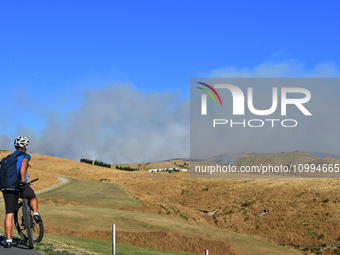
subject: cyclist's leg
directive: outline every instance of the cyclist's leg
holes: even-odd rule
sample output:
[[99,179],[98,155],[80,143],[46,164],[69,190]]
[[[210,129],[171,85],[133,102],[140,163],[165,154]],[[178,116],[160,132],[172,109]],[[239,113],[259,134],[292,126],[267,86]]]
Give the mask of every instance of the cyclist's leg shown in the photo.
[[38,203],[37,198],[35,198],[30,200],[29,199],[29,203],[33,211],[33,213],[37,213],[38,211]]
[[18,193],[13,191],[3,191],[4,200],[5,200],[6,215],[5,219],[4,224],[7,240],[11,240],[11,235],[13,223],[13,217],[15,210],[18,210]]
[[13,217],[14,213],[7,213],[5,219],[4,223],[5,229],[7,240],[11,240],[11,236],[13,223]]
[[31,207],[34,213],[38,213],[38,202],[35,194],[33,190],[30,186],[27,185],[25,188],[23,196],[28,199],[30,207]]

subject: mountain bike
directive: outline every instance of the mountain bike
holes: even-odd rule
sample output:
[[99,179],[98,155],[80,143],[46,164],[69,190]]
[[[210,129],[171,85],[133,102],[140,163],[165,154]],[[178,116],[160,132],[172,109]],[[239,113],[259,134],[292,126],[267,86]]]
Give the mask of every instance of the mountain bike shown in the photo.
[[[34,243],[38,243],[42,240],[44,233],[44,229],[42,221],[38,223],[35,220],[32,208],[29,205],[26,198],[22,198],[22,201],[18,205],[18,210],[14,214],[14,220],[17,231],[24,241],[29,243],[29,248],[32,249],[34,248]],[[38,178],[24,184],[21,188],[23,192],[26,185],[30,185],[34,182],[38,180]]]

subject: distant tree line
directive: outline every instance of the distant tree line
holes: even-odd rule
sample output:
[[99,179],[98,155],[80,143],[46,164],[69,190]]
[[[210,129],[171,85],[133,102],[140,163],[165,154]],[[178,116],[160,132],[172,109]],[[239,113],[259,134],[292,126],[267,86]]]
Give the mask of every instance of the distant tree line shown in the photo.
[[93,164],[99,166],[110,168],[111,168],[111,164],[105,163],[101,161],[95,160],[94,161],[89,159],[83,158],[82,159],[81,157],[80,162],[88,163],[89,164]]
[[128,171],[137,171],[138,169],[137,168],[133,168],[128,166],[122,166],[116,165],[116,169]]
[[85,158],[81,158],[80,161],[81,162],[88,163],[89,164],[93,164],[93,160],[90,160]]
[[94,165],[103,166],[104,167],[111,168],[111,165],[107,163],[103,163],[105,162],[95,160],[94,163]]

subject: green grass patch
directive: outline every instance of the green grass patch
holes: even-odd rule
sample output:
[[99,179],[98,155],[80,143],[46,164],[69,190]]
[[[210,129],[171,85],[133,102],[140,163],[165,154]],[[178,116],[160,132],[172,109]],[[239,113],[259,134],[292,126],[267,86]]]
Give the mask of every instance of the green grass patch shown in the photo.
[[38,195],[38,199],[40,198],[55,201],[60,200],[66,202],[74,202],[80,205],[107,208],[115,208],[123,206],[131,206],[133,207],[138,206],[142,203],[135,198],[126,191],[117,185],[113,183],[97,182],[71,178],[70,182],[58,188]]
[[[36,245],[35,250],[39,251],[45,255],[58,255],[63,254],[67,255],[80,254],[93,254],[112,255],[112,242],[108,241],[97,240],[85,238],[81,238],[65,236],[51,235],[46,235],[46,237],[42,243]],[[116,243],[116,255],[171,255],[169,254],[178,255],[193,255],[190,253],[186,253],[155,249],[124,244]]]

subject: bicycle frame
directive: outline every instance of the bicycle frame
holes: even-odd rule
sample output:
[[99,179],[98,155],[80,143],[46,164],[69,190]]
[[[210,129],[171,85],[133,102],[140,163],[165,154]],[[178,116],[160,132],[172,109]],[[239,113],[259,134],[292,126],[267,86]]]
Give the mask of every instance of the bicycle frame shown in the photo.
[[[28,204],[27,200],[24,196],[21,201],[22,202],[18,201],[18,211],[15,212],[14,217],[15,225],[19,234],[23,239],[24,241],[29,243],[29,248],[32,249],[34,248],[34,243],[37,243],[41,241],[43,237],[44,232],[43,223],[41,222],[37,223],[34,218],[32,209],[31,208]],[[38,180],[38,178],[29,182],[24,186],[29,185],[34,182]]]

